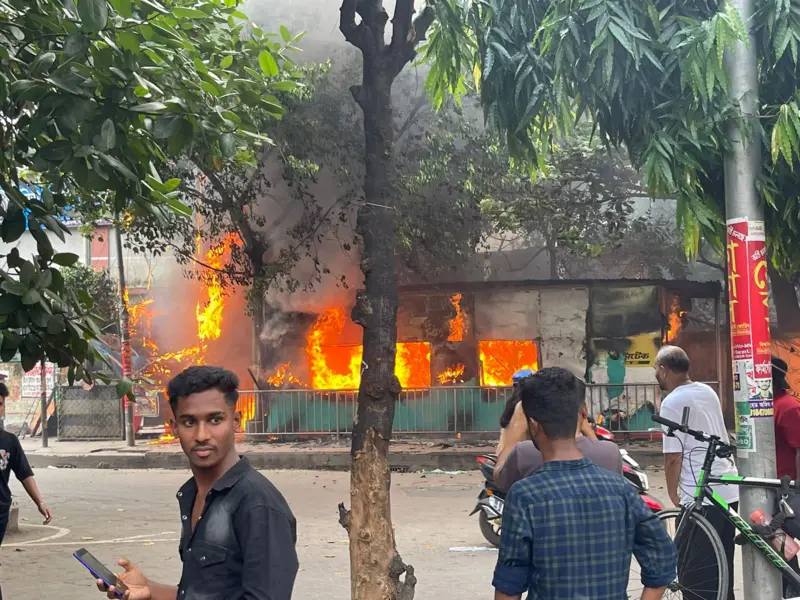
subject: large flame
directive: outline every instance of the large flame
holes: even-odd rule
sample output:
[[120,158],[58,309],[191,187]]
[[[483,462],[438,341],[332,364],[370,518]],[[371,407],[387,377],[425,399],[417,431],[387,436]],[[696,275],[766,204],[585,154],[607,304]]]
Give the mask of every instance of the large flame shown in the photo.
[[218,271],[223,267],[223,258],[230,253],[232,245],[239,243],[238,235],[228,234],[221,243],[210,248],[205,254],[205,263],[208,268],[208,272],[204,278],[208,300],[204,303],[197,302],[196,313],[198,328],[198,337],[200,341],[216,340],[221,336],[222,328],[222,318],[224,306],[224,292]]
[[[318,390],[341,389],[358,389],[360,382],[363,349],[361,345],[336,345],[345,324],[345,310],[338,307],[328,309],[320,315],[312,326],[307,337],[306,348],[306,355],[311,376],[311,387]],[[431,378],[430,373],[430,345],[426,342],[408,342],[396,344],[396,356],[395,373],[403,388],[423,388],[430,387]]]
[[465,364],[459,364],[450,368],[437,375],[437,382],[442,385],[464,383],[463,377],[465,369]]
[[479,341],[479,352],[481,364],[481,385],[488,387],[495,387],[510,386],[512,382],[512,377],[515,372],[522,369],[538,370],[538,364],[537,349],[535,343],[531,341]]
[[450,302],[456,312],[455,317],[449,321],[449,334],[448,341],[453,342],[458,342],[463,341],[466,330],[466,320],[461,307],[462,294],[458,293],[450,297]]

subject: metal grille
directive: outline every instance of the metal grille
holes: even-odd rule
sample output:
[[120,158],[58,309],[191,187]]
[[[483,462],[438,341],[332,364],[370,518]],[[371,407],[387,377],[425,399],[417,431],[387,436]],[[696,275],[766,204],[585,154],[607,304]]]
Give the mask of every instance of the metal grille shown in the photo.
[[[245,419],[245,433],[278,436],[305,434],[321,434],[338,435],[351,433],[356,409],[357,392],[352,390],[323,391],[311,390],[271,390],[242,393],[237,407]],[[493,433],[499,431],[499,418],[511,388],[446,387],[402,391],[395,407],[393,430],[397,434],[414,433],[457,435],[461,433]]]
[[121,403],[114,386],[95,385],[90,391],[80,387],[61,387],[57,396],[58,436],[59,440],[100,440],[123,439],[124,425]]
[[[351,433],[357,404],[357,392],[353,390],[269,390],[241,393],[237,408],[244,415],[244,433],[277,438],[296,435],[346,435]],[[398,434],[437,434],[450,437],[458,437],[462,434],[497,434],[499,430],[499,419],[512,388],[442,387],[406,390],[401,393],[395,408],[393,431]],[[656,384],[587,384],[586,400],[590,414],[596,419],[602,417],[604,426],[617,433],[651,435],[653,426],[651,418],[660,405],[661,392]]]

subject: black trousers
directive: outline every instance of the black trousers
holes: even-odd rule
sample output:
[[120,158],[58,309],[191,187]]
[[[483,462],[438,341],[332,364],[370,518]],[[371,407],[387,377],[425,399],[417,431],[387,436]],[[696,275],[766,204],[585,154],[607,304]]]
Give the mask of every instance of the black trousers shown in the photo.
[[[683,589],[683,600],[715,600],[719,585],[718,578],[718,571],[713,548],[707,537],[695,527],[689,527],[676,542],[678,557],[678,570],[679,580]],[[704,506],[702,513],[719,535],[727,558],[729,579],[728,588],[728,600],[735,600],[733,589],[734,580],[735,528],[720,511]],[[729,504],[734,510],[738,510],[738,502]]]
[[[1,546],[7,528],[9,516],[10,507],[0,506],[0,544]],[[2,600],[2,589],[0,586],[0,600]]]

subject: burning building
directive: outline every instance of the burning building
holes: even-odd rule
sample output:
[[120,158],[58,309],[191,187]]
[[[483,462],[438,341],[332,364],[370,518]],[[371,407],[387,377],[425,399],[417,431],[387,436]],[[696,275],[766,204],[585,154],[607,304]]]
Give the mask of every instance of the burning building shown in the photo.
[[[652,361],[659,346],[695,329],[695,334],[704,328],[714,343],[714,300],[720,292],[716,284],[624,281],[620,282],[498,282],[406,287],[400,291],[396,374],[404,390],[396,409],[395,430],[399,432],[494,432],[514,372],[521,369],[536,370],[544,366],[563,366],[587,379],[597,416],[624,413],[629,423],[634,414],[646,421],[659,402],[652,374]],[[351,427],[360,375],[371,366],[363,362],[358,330],[348,318],[348,305],[322,308],[312,321],[305,323],[296,347],[278,346],[287,359],[268,367],[270,388],[248,412],[253,415],[247,431],[262,434],[345,432]],[[692,325],[703,301],[711,302],[711,318],[704,326]],[[699,379],[718,381],[717,364]]]

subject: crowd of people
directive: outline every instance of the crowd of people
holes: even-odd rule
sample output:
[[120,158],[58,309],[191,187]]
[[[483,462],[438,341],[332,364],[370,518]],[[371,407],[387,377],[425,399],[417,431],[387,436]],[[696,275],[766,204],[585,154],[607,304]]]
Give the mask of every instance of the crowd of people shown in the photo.
[[[679,575],[683,588],[691,589],[693,577],[709,578],[702,567],[713,553],[701,543],[677,549],[659,520],[622,476],[621,454],[615,443],[596,440],[588,421],[584,383],[567,369],[552,367],[528,374],[516,386],[517,401],[503,417],[494,482],[507,491],[499,555],[493,578],[496,600],[517,600],[527,593],[530,600],[603,600],[627,598],[632,556],[641,568],[642,600],[658,600]],[[211,365],[188,368],[170,382],[167,391],[173,415],[170,425],[189,460],[193,476],[176,492],[181,522],[180,557],[184,568],[178,585],[153,582],[136,565],[122,559],[116,586],[98,579],[98,588],[110,598],[133,600],[189,600],[207,598],[282,600],[291,598],[298,567],[296,521],[281,493],[236,452],[238,380],[234,373]],[[666,394],[659,411],[663,417],[680,423],[685,406],[690,408],[689,427],[727,439],[720,398],[708,385],[691,381],[689,357],[677,346],[664,346],[655,360],[655,379]],[[800,403],[788,393],[787,363],[773,356],[774,406],[778,476],[796,480],[800,461]],[[692,437],[679,431],[662,439],[668,497],[677,508],[691,504],[705,448]],[[12,471],[47,521],[51,519],[19,442],[15,435],[0,430],[0,544],[4,535],[11,498],[8,482]],[[706,516],[720,536],[733,574],[735,528],[711,510]],[[739,499],[737,486],[717,485],[714,490],[735,510]],[[712,475],[737,475],[734,460],[715,461]],[[0,416],[9,390],[0,382]],[[732,576],[727,598],[734,599]],[[690,572],[682,568],[686,562],[695,566]],[[691,598],[703,599],[702,591]]]

